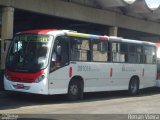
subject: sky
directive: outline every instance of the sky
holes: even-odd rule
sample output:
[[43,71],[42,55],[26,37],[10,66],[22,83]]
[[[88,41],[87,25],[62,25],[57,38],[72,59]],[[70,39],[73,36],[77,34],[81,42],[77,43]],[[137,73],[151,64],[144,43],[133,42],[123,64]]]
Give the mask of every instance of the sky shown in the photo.
[[144,0],[148,3],[152,3],[150,4],[154,3],[152,4],[156,3],[158,4],[159,3],[160,5],[160,0]]

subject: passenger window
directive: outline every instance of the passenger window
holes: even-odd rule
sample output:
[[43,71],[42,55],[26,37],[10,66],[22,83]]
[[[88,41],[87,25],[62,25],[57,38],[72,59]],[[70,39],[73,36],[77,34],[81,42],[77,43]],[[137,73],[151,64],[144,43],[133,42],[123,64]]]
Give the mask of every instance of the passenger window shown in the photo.
[[156,62],[156,48],[151,46],[144,46],[144,63],[151,64],[155,64]]
[[112,43],[112,58],[113,62],[128,62],[128,45],[125,43]]
[[141,45],[134,44],[130,44],[129,47],[129,52],[128,56],[129,54],[128,61],[130,63],[142,63],[143,62],[143,58],[142,47]]
[[120,43],[112,43],[112,58],[113,62],[120,62]]
[[92,42],[93,56],[93,61],[97,61],[106,62],[109,60],[108,49],[108,42],[106,41],[95,40]]
[[71,60],[80,61],[91,61],[91,54],[90,41],[86,39],[82,38],[73,38],[75,37],[71,38]]

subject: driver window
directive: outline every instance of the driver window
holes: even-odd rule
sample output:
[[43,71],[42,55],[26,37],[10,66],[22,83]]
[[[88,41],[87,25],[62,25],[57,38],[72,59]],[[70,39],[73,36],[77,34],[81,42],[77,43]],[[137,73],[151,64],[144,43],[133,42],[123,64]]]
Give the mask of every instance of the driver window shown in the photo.
[[69,42],[68,38],[64,36],[59,36],[61,37],[57,37],[54,43],[53,49],[52,52],[51,60],[50,69],[51,72],[57,69],[65,66],[69,64]]

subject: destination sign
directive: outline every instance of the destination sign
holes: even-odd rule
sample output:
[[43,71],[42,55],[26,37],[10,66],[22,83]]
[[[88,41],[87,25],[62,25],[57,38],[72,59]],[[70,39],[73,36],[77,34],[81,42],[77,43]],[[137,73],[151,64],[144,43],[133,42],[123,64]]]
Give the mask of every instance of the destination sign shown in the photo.
[[23,41],[31,41],[44,42],[48,42],[49,41],[49,37],[44,35],[18,35],[17,37],[16,35],[16,40]]

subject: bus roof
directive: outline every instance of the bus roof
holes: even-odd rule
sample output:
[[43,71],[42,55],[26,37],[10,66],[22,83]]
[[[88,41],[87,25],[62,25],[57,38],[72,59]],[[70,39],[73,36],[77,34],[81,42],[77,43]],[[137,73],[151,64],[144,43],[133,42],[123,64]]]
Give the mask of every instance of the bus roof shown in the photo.
[[18,34],[52,34],[54,32],[62,32],[69,36],[77,37],[86,38],[97,39],[104,40],[108,40],[108,36],[104,36],[89,34],[82,33],[78,33],[75,31],[67,30],[63,30],[49,29],[41,29],[37,30],[30,30],[17,33]]
[[113,41],[117,41],[129,43],[140,44],[151,45],[155,46],[155,43],[144,41],[137,40],[131,39],[125,39],[121,37],[115,37],[111,36],[110,38],[109,36],[109,40]]
[[104,40],[108,40],[109,39],[108,36],[103,36],[90,34],[79,33],[73,32],[69,32],[65,33],[69,36],[76,37],[86,38],[91,39],[95,39]]
[[[131,43],[139,44],[143,44],[154,45],[156,44],[153,44],[155,43],[149,42],[136,40],[130,39],[125,39],[121,37],[109,36],[94,35],[92,34],[79,33],[75,31],[68,30],[64,30],[50,29],[40,29],[36,30],[31,30],[23,31],[16,34],[52,34],[54,32],[58,32],[66,34],[67,36],[78,37],[82,38],[95,39],[103,40],[116,41]],[[156,45],[158,46],[160,46],[160,42],[159,44],[157,43]]]
[[47,33],[54,31],[58,31],[55,29],[39,29],[37,30],[29,30],[16,33],[19,34],[49,34]]
[[160,47],[160,43],[155,43],[157,47]]

